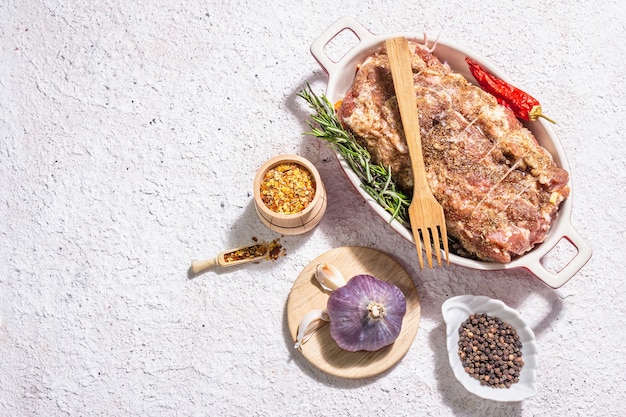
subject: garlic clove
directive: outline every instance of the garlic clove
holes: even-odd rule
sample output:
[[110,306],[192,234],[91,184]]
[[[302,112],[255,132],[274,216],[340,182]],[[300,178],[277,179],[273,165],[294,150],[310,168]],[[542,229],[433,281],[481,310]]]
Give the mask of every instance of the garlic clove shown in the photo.
[[312,336],[315,331],[324,325],[329,321],[327,310],[313,310],[305,314],[298,327],[298,332],[294,348],[300,348]]
[[322,263],[316,266],[315,276],[317,280],[320,284],[324,290],[333,291],[340,287],[344,286],[346,284],[346,280],[338,269],[334,266],[330,264],[326,263]]

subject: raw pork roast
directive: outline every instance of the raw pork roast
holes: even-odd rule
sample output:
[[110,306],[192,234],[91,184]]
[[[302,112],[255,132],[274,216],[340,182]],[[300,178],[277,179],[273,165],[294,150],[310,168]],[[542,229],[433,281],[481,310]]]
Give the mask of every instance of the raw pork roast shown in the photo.
[[[549,152],[539,145],[530,131],[524,127],[511,111],[498,104],[493,96],[470,83],[461,75],[454,72],[418,43],[410,42],[423,150],[429,185],[435,196],[444,208],[448,232],[462,247],[459,254],[491,262],[506,263],[544,241],[560,204],[569,194],[568,173],[557,166]],[[409,195],[413,194],[413,179],[408,150],[403,132],[385,47],[383,46],[360,66],[353,84],[338,109],[339,120],[370,152],[375,162],[391,169],[392,175],[398,187]]]

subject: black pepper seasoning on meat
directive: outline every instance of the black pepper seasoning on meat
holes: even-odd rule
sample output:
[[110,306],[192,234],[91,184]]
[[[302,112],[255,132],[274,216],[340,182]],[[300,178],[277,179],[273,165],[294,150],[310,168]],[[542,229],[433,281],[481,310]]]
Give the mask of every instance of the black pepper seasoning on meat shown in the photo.
[[509,324],[494,316],[482,313],[470,315],[467,320],[463,322],[459,329],[458,353],[465,371],[483,385],[499,388],[510,388],[512,384],[519,381],[520,372],[524,364],[522,357],[522,345],[516,330]]

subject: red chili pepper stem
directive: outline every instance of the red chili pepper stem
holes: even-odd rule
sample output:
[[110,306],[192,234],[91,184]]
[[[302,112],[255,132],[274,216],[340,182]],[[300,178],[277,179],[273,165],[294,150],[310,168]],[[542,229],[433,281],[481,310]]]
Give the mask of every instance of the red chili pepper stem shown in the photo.
[[530,121],[534,121],[538,119],[539,118],[543,118],[548,121],[554,124],[556,124],[556,122],[552,119],[543,114],[541,106],[534,106],[528,114],[529,118]]

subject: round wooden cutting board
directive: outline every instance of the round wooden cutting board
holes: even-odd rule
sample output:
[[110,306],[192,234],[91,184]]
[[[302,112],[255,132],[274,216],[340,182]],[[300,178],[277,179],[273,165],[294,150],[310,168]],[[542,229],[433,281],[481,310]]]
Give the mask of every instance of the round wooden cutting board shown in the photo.
[[300,350],[307,360],[321,370],[336,376],[353,379],[370,377],[386,371],[398,362],[408,350],[416,335],[419,325],[421,311],[419,297],[411,277],[401,265],[388,255],[375,249],[363,247],[341,247],[329,251],[319,256],[306,266],[294,283],[287,302],[287,314],[289,330],[292,338],[295,342],[299,325],[304,315],[313,309],[326,309],[329,292],[323,290],[314,276],[317,265],[324,262],[334,265],[348,279],[359,274],[369,274],[381,280],[393,283],[405,294],[407,305],[407,311],[403,320],[402,329],[398,339],[391,345],[374,352],[351,352],[341,349],[330,336],[329,326],[325,325],[316,331],[308,341],[301,346]]

